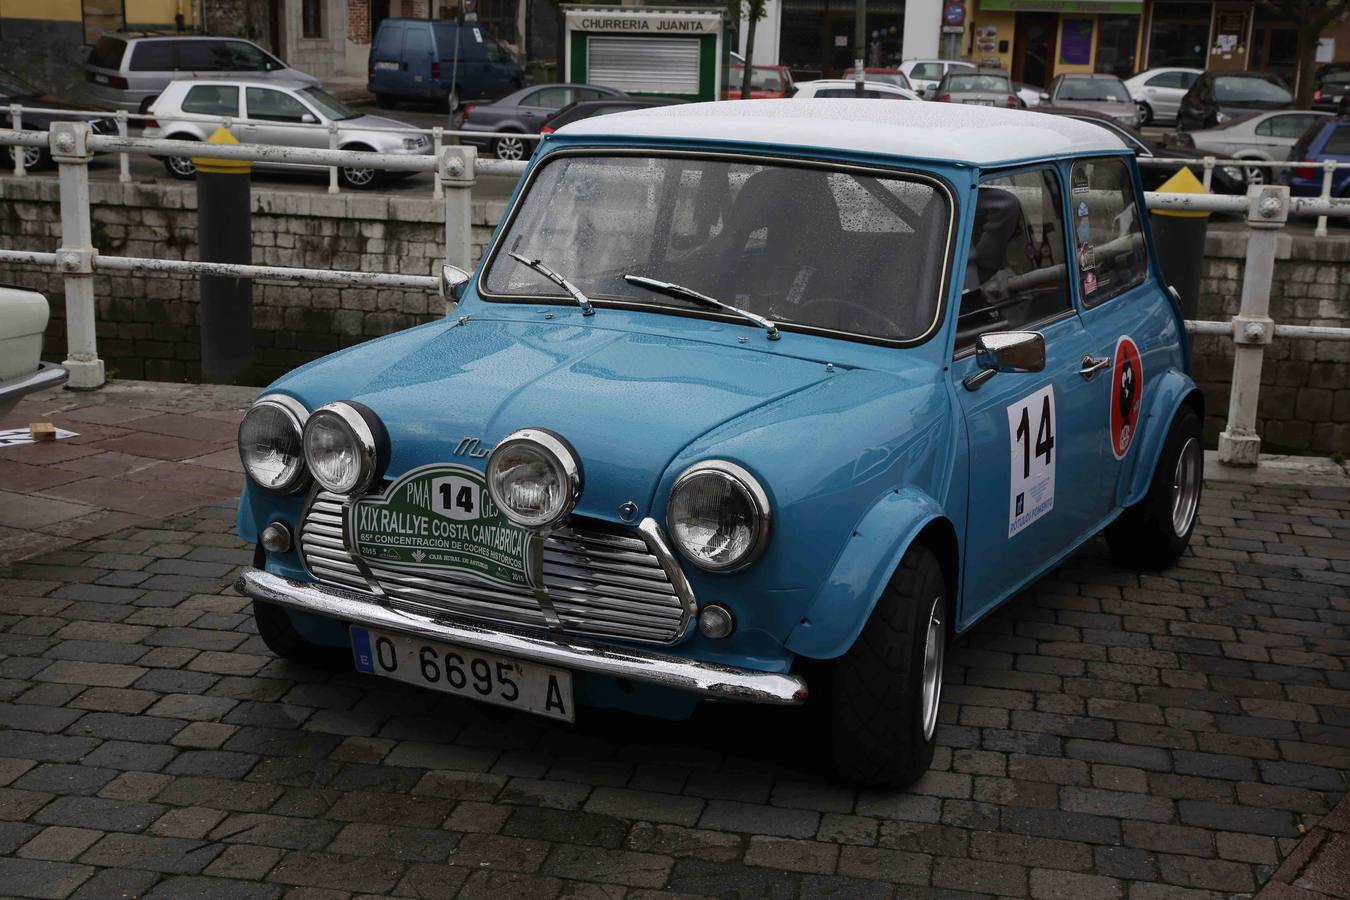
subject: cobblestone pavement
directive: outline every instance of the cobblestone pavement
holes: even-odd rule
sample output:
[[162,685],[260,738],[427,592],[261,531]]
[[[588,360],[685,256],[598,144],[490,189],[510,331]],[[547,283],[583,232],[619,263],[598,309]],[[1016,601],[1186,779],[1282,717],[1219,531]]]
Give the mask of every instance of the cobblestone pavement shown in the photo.
[[1350,893],[1350,804],[1331,817],[1350,777],[1350,490],[1211,483],[1193,552],[1171,571],[1143,576],[1112,567],[1098,542],[956,643],[950,652],[935,769],[908,792],[856,790],[825,779],[819,727],[809,711],[710,706],[688,723],[669,723],[585,710],[571,727],[361,676],[308,669],[270,657],[254,632],[247,602],[229,588],[251,553],[232,535],[233,503],[222,498],[153,523],[136,520],[87,539],[49,534],[63,546],[0,568],[0,896],[70,898],[598,897],[884,897],[994,895],[1048,898],[1217,898],[1240,894],[1310,898]]

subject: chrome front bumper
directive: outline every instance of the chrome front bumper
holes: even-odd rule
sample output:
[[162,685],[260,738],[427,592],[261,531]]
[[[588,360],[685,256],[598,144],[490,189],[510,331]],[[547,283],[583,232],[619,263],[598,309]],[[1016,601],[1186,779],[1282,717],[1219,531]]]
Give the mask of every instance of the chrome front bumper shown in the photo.
[[805,702],[808,692],[805,680],[795,675],[764,672],[683,658],[649,650],[612,645],[558,635],[536,633],[444,615],[429,616],[392,609],[380,604],[373,595],[284,578],[251,568],[240,575],[235,586],[239,592],[254,599],[371,628],[395,632],[583,672],[595,673],[678,689],[718,699],[777,705],[797,705]]

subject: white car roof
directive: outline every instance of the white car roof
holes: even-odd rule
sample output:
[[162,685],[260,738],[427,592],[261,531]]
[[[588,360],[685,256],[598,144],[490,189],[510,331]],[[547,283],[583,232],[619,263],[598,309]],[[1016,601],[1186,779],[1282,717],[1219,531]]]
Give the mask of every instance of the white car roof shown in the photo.
[[181,86],[190,87],[199,85],[226,86],[270,87],[298,91],[314,86],[312,83],[291,77],[270,77],[262,72],[252,75],[244,74],[226,77],[202,78],[183,78],[171,82],[169,86]]
[[1040,115],[1027,111],[944,103],[878,103],[874,100],[828,98],[805,103],[790,99],[744,100],[685,104],[628,111],[577,121],[557,130],[561,137],[591,137],[662,138],[810,147],[843,152],[862,152],[987,166],[1030,159],[1099,152],[1112,153],[1126,149],[1120,139],[1106,129],[1066,117]]

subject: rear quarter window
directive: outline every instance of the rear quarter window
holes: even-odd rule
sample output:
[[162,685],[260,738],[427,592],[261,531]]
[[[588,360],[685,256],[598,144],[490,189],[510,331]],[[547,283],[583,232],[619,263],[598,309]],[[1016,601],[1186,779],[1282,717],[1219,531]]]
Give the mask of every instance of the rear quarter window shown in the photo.
[[1324,144],[1321,153],[1325,155],[1350,156],[1350,126],[1341,126],[1333,127]]
[[401,52],[403,28],[401,23],[387,23],[380,27],[376,37],[373,52],[384,55],[396,56]]
[[239,112],[239,88],[234,86],[214,85],[196,85],[189,90],[181,105],[183,112],[206,115],[238,116]]
[[172,71],[178,68],[176,48],[172,41],[143,41],[134,45],[129,68],[133,71]]
[[1070,202],[1081,292],[1085,306],[1095,306],[1143,282],[1147,273],[1147,259],[1141,224],[1141,210],[1128,167],[1120,158],[1100,158],[1076,161],[1071,171],[1071,191]]
[[105,36],[99,39],[92,48],[87,61],[88,65],[115,70],[120,69],[126,48],[126,42],[117,38]]

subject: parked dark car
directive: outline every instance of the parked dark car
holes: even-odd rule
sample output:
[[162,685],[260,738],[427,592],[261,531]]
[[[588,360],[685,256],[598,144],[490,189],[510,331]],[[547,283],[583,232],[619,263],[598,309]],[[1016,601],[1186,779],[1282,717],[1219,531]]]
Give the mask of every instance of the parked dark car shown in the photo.
[[1294,98],[1285,82],[1277,75],[1259,72],[1227,73],[1207,72],[1198,78],[1181,100],[1178,112],[1178,131],[1188,131],[1213,127],[1242,114],[1294,107]]
[[[577,101],[626,96],[622,91],[597,85],[556,83],[530,86],[516,91],[490,104],[465,106],[462,110],[463,119],[459,129],[469,132],[482,132],[490,134],[461,136],[461,142],[489,150],[495,158],[505,160],[528,159],[537,143],[514,135],[538,134],[548,118],[561,109]],[[509,132],[495,137],[492,132]]]
[[452,111],[463,101],[496,98],[522,87],[525,82],[523,69],[507,49],[500,45],[487,29],[473,21],[460,26],[453,21],[430,21],[423,19],[392,17],[382,21],[371,45],[368,60],[368,88],[382,108],[391,108],[404,99],[448,103]]
[[1350,98],[1350,70],[1337,70],[1329,73],[1321,79],[1313,95],[1312,109],[1336,112],[1340,104]]
[[671,105],[684,101],[661,98],[616,97],[596,100],[584,100],[575,102],[560,110],[548,119],[540,130],[540,134],[549,134],[569,123],[597,116],[629,110]]
[[[1292,194],[1302,196],[1316,196],[1321,194],[1324,172],[1320,164],[1328,160],[1350,164],[1350,115],[1343,115],[1317,122],[1301,137],[1290,152],[1289,160],[1304,164],[1283,171],[1281,181],[1289,186]],[[1350,167],[1334,171],[1331,192],[1333,197],[1350,198]]]
[[[1097,125],[1110,131],[1135,152],[1137,158],[1175,159],[1202,160],[1213,153],[1201,152],[1191,148],[1168,145],[1149,139],[1136,129],[1123,125],[1111,117],[1085,111],[1057,109],[1040,106],[1031,111],[1038,113],[1066,117]],[[1211,190],[1216,193],[1229,194],[1246,194],[1247,181],[1242,169],[1235,166],[1215,167],[1211,179]],[[1139,170],[1145,191],[1155,191],[1179,169],[1168,166],[1140,165]],[[1199,178],[1202,170],[1197,167],[1194,171]]]
[[[89,110],[89,104],[77,104],[67,99],[47,94],[10,72],[0,70],[0,127],[12,129],[13,123],[9,108],[12,104],[51,110]],[[84,115],[65,115],[54,112],[31,112],[26,110],[21,113],[22,130],[48,130],[53,122],[68,121],[89,121],[94,132],[102,134],[111,134],[117,132],[114,119]],[[50,165],[52,161],[46,147],[24,147],[24,167],[34,169]],[[12,166],[15,147],[6,147],[0,162]]]

